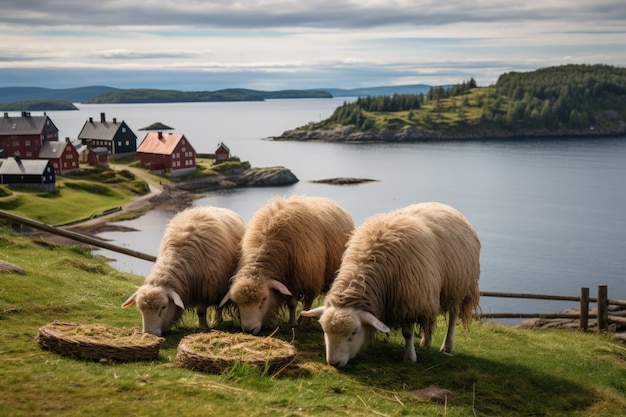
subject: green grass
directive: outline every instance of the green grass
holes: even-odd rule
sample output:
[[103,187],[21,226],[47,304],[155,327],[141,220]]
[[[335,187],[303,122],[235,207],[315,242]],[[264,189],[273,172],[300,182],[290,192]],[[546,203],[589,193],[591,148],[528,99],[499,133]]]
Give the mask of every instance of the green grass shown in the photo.
[[148,187],[145,181],[135,178],[133,174],[126,170],[96,169],[87,169],[62,176],[56,176],[56,192],[47,192],[33,189],[12,187],[0,195],[0,209],[48,224],[57,225],[85,219],[101,213],[106,210],[126,205],[136,196],[148,193]]
[[[406,416],[410,415],[439,416],[612,416],[626,414],[626,348],[608,336],[556,330],[522,330],[492,323],[474,324],[469,332],[458,331],[454,356],[441,355],[437,348],[443,337],[444,323],[440,322],[431,349],[418,349],[418,363],[402,363],[403,340],[399,331],[376,338],[366,350],[340,371],[325,364],[323,334],[317,322],[306,328],[291,329],[281,328],[275,336],[294,343],[299,352],[294,365],[276,376],[264,375],[261,371],[239,366],[221,375],[203,374],[179,367],[175,362],[177,344],[183,336],[198,331],[194,312],[185,313],[182,324],[168,334],[156,361],[143,363],[105,364],[68,358],[40,349],[35,340],[38,328],[55,319],[85,324],[99,323],[117,326],[142,326],[137,308],[121,309],[120,305],[143,281],[142,277],[118,272],[100,258],[77,246],[53,245],[0,230],[0,259],[21,266],[28,275],[0,273],[0,416],[115,416],[128,414],[146,416],[204,416],[208,415],[245,416]],[[433,384],[451,390],[455,395],[447,404],[419,401],[410,392]],[[228,319],[219,329],[239,332],[236,320]]]

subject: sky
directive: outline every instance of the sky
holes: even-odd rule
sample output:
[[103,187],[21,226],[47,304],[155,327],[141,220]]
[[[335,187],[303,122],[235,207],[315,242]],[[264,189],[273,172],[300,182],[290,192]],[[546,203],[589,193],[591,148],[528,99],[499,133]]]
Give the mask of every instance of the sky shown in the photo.
[[605,64],[626,67],[626,9],[622,0],[280,0],[0,0],[0,87],[32,86],[52,88],[69,88],[96,85],[124,88],[152,88],[191,91],[213,91],[225,88],[247,88],[270,91],[287,89],[352,88],[417,84],[442,85],[459,83],[473,78],[480,87],[496,83],[499,75],[512,71],[527,71],[563,64]]

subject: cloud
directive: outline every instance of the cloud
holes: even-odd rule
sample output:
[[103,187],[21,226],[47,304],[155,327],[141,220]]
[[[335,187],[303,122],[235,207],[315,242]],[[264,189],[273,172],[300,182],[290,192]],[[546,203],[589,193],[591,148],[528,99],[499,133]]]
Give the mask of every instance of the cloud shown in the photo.
[[619,0],[521,1],[495,0],[472,1],[356,0],[244,0],[236,1],[146,0],[139,2],[112,0],[89,2],[73,0],[23,1],[0,0],[0,34],[6,47],[0,59],[0,86],[11,86],[18,82],[44,86],[73,83],[106,84],[154,88],[199,85],[258,87],[272,85],[280,88],[351,87],[405,83],[450,84],[473,77],[482,85],[493,83],[500,73],[568,63],[602,63],[623,66],[626,62],[626,10]]

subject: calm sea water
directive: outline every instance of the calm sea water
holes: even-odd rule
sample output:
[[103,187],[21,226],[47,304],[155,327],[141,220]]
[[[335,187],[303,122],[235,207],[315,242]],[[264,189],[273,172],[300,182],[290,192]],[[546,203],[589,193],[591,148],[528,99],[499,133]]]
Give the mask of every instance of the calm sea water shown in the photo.
[[[626,137],[595,139],[523,140],[396,144],[351,144],[274,142],[261,139],[327,116],[344,100],[277,100],[255,103],[232,103],[80,106],[80,112],[49,112],[62,136],[75,137],[88,117],[99,118],[100,111],[127,122],[141,140],[144,134],[137,129],[157,121],[170,125],[186,135],[198,152],[212,152],[219,141],[224,141],[236,155],[258,167],[280,165],[288,167],[301,181],[290,187],[242,189],[208,193],[194,204],[228,207],[238,212],[246,219],[272,196],[298,194],[324,196],[335,200],[350,212],[358,225],[373,214],[424,201],[440,201],[456,207],[472,222],[482,242],[480,283],[482,290],[563,295],[578,295],[581,286],[588,286],[595,297],[597,284],[607,284],[610,299],[626,299]],[[100,235],[113,243],[155,255],[166,224],[175,212],[154,211],[123,225],[135,228],[138,232],[108,232]],[[483,312],[549,312],[572,306],[562,302],[485,298],[480,301]],[[102,254],[115,259],[114,265],[121,270],[145,276],[153,265],[148,262],[103,250]],[[348,186],[316,184],[310,181],[332,177],[360,177],[378,180],[371,183]]]

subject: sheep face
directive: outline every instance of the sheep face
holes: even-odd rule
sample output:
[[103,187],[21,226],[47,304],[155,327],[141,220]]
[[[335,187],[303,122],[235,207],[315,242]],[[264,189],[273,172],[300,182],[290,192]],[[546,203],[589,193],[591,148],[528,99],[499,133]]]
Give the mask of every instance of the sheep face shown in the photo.
[[376,330],[388,333],[391,329],[370,313],[365,311],[353,308],[339,308],[331,306],[326,306],[307,311],[303,311],[302,315],[306,317],[320,317],[320,323],[324,332],[326,352],[326,360],[329,365],[336,367],[343,367],[365,347]]
[[136,303],[142,315],[143,328],[143,332],[160,336],[167,331],[178,321],[184,308],[181,298],[175,291],[161,287],[149,286],[143,286],[124,303],[122,307],[127,307]]
[[258,334],[262,328],[263,324],[269,321],[277,312],[283,300],[283,296],[291,296],[291,292],[281,283],[273,279],[261,279],[249,277],[241,277],[233,285],[221,305],[225,304],[225,300],[230,299],[238,306],[242,330],[247,333]]

